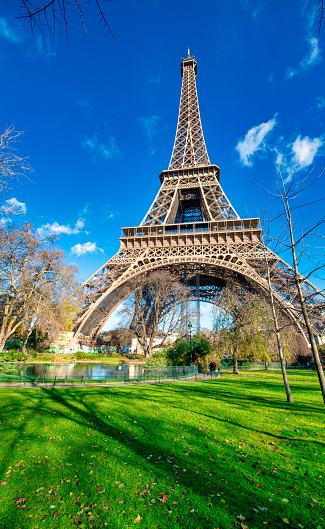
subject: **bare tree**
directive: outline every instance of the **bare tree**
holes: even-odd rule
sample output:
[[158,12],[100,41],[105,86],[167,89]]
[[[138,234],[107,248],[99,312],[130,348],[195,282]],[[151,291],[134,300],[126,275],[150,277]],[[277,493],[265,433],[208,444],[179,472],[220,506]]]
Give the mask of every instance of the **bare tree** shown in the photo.
[[25,133],[15,130],[14,124],[5,128],[3,132],[0,133],[0,197],[3,198],[3,196],[19,182],[22,177],[26,177],[28,173],[32,170],[27,158],[19,156],[16,152],[16,145],[20,140],[21,136]]
[[4,347],[7,339],[18,332],[29,334],[35,326],[44,331],[49,332],[52,337],[61,330],[66,330],[66,326],[69,322],[73,308],[73,293],[77,290],[76,268],[65,264],[62,251],[55,247],[53,238],[43,239],[35,234],[28,223],[22,227],[10,226],[0,226],[0,289],[1,293],[0,304],[0,352]]
[[[58,23],[64,26],[68,41],[68,33],[72,17],[76,15],[81,28],[87,31],[84,21],[84,10],[86,5],[95,6],[98,11],[99,20],[108,30],[116,42],[116,39],[109,25],[107,16],[104,9],[110,0],[21,0],[16,2],[15,7],[16,12],[15,17],[27,20],[33,30],[36,27],[41,28],[46,27],[53,37],[56,32],[56,28]],[[6,3],[8,1],[2,0]]]
[[[292,201],[296,199],[319,178],[321,174],[312,181],[308,181],[311,173],[310,171],[307,175],[301,182],[297,182],[297,169],[289,184],[286,185],[278,165],[278,171],[280,180],[277,184],[278,193],[274,193],[266,190],[269,194],[280,201],[282,205],[283,211],[276,219],[283,218],[287,229],[288,235],[287,239],[273,238],[274,241],[281,244],[284,249],[290,251],[292,259],[293,275],[293,280],[297,290],[298,298],[309,339],[313,356],[317,371],[323,399],[325,405],[325,378],[316,343],[309,310],[313,310],[313,320],[317,314],[317,307],[319,307],[318,314],[319,319],[323,319],[322,313],[324,308],[324,302],[321,307],[317,301],[307,299],[306,293],[303,288],[306,278],[299,271],[299,265],[305,253],[305,240],[308,235],[317,236],[315,230],[325,223],[325,216],[322,217],[305,231],[295,238],[292,213],[295,209],[305,207],[322,199],[316,198],[313,202],[306,204],[300,204],[296,206],[291,206]],[[324,260],[322,258],[309,272],[308,277],[325,266]]]
[[146,275],[140,276],[130,283],[130,293],[133,292],[124,305],[121,311],[122,319],[124,325],[128,325],[135,334],[144,350],[145,356],[148,357],[154,348],[163,347],[171,334],[179,333],[180,329],[185,328],[185,324],[184,320],[185,316],[184,305],[186,302],[188,291],[187,287],[183,284],[173,275],[167,271],[156,271]]

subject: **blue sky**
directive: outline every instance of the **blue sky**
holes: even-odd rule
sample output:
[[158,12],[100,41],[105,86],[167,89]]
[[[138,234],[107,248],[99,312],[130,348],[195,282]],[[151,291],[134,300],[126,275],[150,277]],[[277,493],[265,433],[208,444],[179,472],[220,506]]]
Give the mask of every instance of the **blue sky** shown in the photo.
[[[44,30],[31,32],[27,23],[13,18],[13,12],[0,2],[1,128],[14,123],[18,130],[27,131],[19,146],[19,153],[29,156],[33,169],[32,182],[24,181],[2,201],[0,213],[16,221],[30,220],[41,233],[58,233],[68,261],[78,265],[81,278],[86,279],[119,250],[120,227],[139,225],[159,188],[159,173],[168,167],[176,129],[181,85],[180,60],[187,55],[187,45],[198,62],[197,84],[202,124],[210,160],[221,168],[221,185],[238,213],[243,217],[277,213],[279,205],[252,182],[255,178],[262,186],[275,191],[275,162],[279,164],[286,180],[290,180],[296,167],[301,178],[312,166],[316,176],[324,166],[325,138],[325,96],[324,53],[325,27],[318,38],[317,1],[211,0],[191,1],[150,0],[122,1],[113,0],[105,7],[109,22],[118,42],[114,41],[104,26],[99,24],[93,1],[85,9],[84,18],[88,33],[81,29],[77,17],[71,12],[68,46],[63,26],[59,25],[54,39]],[[305,228],[322,215],[325,205],[321,202],[308,210],[297,210],[297,230],[301,229],[302,215]],[[324,176],[303,196],[306,201],[321,197],[324,193]],[[282,228],[276,222],[271,230],[275,237]],[[305,260],[303,273],[311,265]],[[313,280],[322,286],[321,277]]]

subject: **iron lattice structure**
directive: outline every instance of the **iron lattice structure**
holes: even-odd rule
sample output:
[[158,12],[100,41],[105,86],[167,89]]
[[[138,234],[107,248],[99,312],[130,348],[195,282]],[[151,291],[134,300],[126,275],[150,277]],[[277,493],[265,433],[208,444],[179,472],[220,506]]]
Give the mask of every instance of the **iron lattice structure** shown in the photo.
[[[224,286],[230,285],[240,294],[248,290],[258,292],[269,299],[269,291],[267,275],[267,261],[275,301],[287,318],[295,323],[302,334],[306,336],[293,270],[288,264],[264,245],[259,218],[240,218],[220,186],[220,168],[210,163],[204,139],[199,110],[195,78],[197,74],[197,60],[189,55],[181,61],[182,85],[177,131],[169,168],[160,174],[161,187],[150,208],[140,225],[136,227],[123,228],[120,240],[120,250],[94,274],[88,280],[84,285],[86,292],[83,308],[74,322],[75,339],[93,339],[97,337],[111,313],[132,291],[130,285],[135,277],[159,269],[167,269],[185,279],[190,291],[189,297],[211,302]],[[323,293],[305,278],[301,277],[301,282],[312,320],[315,325],[321,321],[325,303]]]

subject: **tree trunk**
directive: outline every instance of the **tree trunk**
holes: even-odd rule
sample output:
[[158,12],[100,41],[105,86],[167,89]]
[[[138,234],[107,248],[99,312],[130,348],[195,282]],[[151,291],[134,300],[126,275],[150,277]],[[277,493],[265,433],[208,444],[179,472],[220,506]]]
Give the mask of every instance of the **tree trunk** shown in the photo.
[[238,359],[236,355],[237,354],[233,354],[233,374],[240,375],[240,373],[238,367]]
[[5,347],[6,339],[5,337],[1,336],[0,337],[0,352],[3,352]]
[[293,403],[293,399],[290,388],[287,376],[285,361],[282,346],[278,324],[277,316],[274,303],[274,299],[273,294],[270,277],[269,266],[267,258],[266,249],[264,249],[267,268],[268,285],[269,289],[271,303],[273,320],[274,322],[274,331],[276,335],[277,344],[280,362],[283,379],[287,398],[287,402]]
[[140,336],[138,333],[137,337],[139,342],[143,349],[145,358],[148,358],[150,355],[151,351],[149,346],[147,342],[147,337],[145,336],[146,337]]
[[298,291],[299,298],[303,313],[305,322],[311,345],[312,352],[314,359],[316,367],[321,390],[324,403],[325,405],[325,378],[323,368],[320,359],[317,347],[312,329],[310,322],[304,297],[302,291],[299,279],[295,277],[295,279]]
[[[293,403],[293,399],[290,388],[287,376],[285,359],[284,359],[280,337],[278,328],[276,328],[276,336],[277,342],[280,361],[282,374],[287,397],[287,402]],[[277,321],[276,324],[277,326]]]

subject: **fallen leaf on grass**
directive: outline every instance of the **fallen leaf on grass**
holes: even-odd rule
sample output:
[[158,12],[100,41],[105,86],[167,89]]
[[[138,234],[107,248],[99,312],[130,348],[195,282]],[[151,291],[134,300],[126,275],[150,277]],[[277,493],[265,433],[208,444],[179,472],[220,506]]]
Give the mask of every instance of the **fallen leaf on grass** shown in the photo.
[[236,519],[240,521],[245,521],[245,516],[244,518],[241,514],[238,516],[236,516]]
[[54,515],[55,517],[59,515],[59,511],[58,510],[54,512]]
[[137,523],[139,522],[143,519],[139,514],[136,519],[135,518],[134,523]]
[[290,501],[286,498],[284,498],[283,497],[282,502],[288,503]]
[[56,506],[54,505],[52,505],[48,508],[53,509],[55,509]]
[[164,494],[166,493],[161,492],[159,493],[158,494],[158,495],[162,495],[163,497],[161,500],[159,497],[158,501],[160,501],[162,503],[166,503],[168,500],[166,495]]
[[284,518],[283,521],[284,523],[289,524],[290,523],[288,519],[286,518]]
[[17,505],[21,505],[26,503],[26,498],[22,497],[14,500],[16,504]]
[[6,481],[2,481],[0,484],[1,486],[5,486],[7,482]]
[[316,504],[319,502],[315,499],[313,498],[312,497],[312,502],[314,502]]
[[109,508],[109,506],[105,505],[107,506],[103,506],[103,510],[108,510]]
[[245,525],[241,523],[240,525],[241,529],[248,529],[248,526]]

